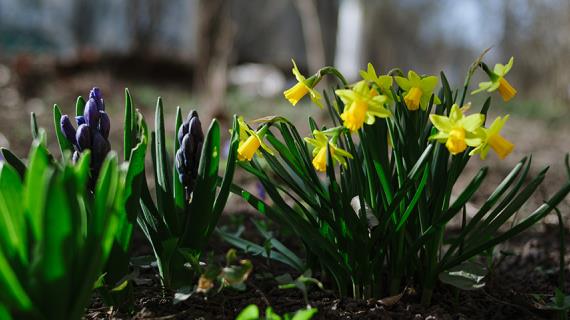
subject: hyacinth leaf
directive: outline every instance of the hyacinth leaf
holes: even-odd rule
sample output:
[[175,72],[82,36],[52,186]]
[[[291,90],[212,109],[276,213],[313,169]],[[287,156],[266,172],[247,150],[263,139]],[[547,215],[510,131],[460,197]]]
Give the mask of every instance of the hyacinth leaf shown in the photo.
[[38,140],[40,138],[40,134],[36,116],[34,112],[31,112],[30,117],[30,125],[32,137],[34,140]]
[[109,238],[104,236],[109,231],[105,228],[108,223],[107,219],[109,218],[107,211],[110,208],[117,209],[119,215],[112,216],[116,228],[117,218],[124,214],[123,210],[119,210],[116,208],[122,206],[115,203],[118,201],[115,199],[120,199],[124,195],[116,193],[124,190],[119,190],[118,186],[119,174],[117,162],[117,157],[114,152],[110,152],[106,157],[101,169],[100,177],[97,181],[95,192],[95,201],[93,214],[95,223],[92,224],[90,229],[95,234],[103,236],[104,242],[102,244],[103,255],[106,256],[110,251],[113,238]]
[[[174,200],[176,207],[182,209],[185,207],[185,194],[184,187],[182,183],[178,177],[178,173],[175,165],[173,165],[173,180]],[[178,133],[179,129],[182,124],[183,120],[182,115],[181,108],[177,107],[176,117],[175,124],[175,131],[173,132]],[[180,142],[179,142],[177,134],[174,134],[174,150],[173,154],[176,154],[176,152],[180,146]]]
[[155,133],[153,146],[151,146],[154,150],[155,178],[156,176],[155,184],[157,196],[157,203],[159,211],[163,213],[167,225],[171,228],[173,233],[178,234],[177,230],[180,226],[174,207],[171,181],[169,177],[170,172],[168,164],[168,158],[166,146],[165,129],[162,99],[159,97],[157,101],[155,116]]
[[26,170],[26,166],[22,160],[9,150],[4,148],[0,148],[0,151],[5,161],[13,167],[18,173],[21,179],[22,179],[23,181]]
[[189,208],[189,214],[185,224],[184,234],[181,240],[182,246],[192,248],[201,249],[209,231],[208,229],[214,218],[213,206],[215,201],[220,155],[220,127],[218,121],[213,119],[209,128],[203,146],[198,169],[198,174],[196,182],[197,187],[193,195],[193,200]]
[[46,148],[39,143],[35,142],[29,157],[30,161],[28,170],[26,174],[25,183],[27,187],[25,191],[24,200],[28,208],[29,222],[31,225],[31,231],[35,238],[36,239],[42,239],[44,230],[42,226],[44,219],[43,215],[44,205],[47,200],[46,197],[48,193],[46,189],[50,187],[48,182],[53,169],[48,168],[49,164],[48,152]]
[[125,161],[129,160],[132,153],[131,151],[136,143],[134,140],[136,139],[136,134],[135,111],[133,107],[133,103],[132,98],[128,89],[125,89],[125,104],[124,127],[124,157]]
[[239,144],[239,129],[236,115],[234,115],[233,128],[230,140],[230,147],[226,164],[226,168],[218,194],[214,202],[212,210],[212,216],[209,223],[206,238],[207,239],[213,231],[226,204],[228,199],[237,161],[237,151]]
[[[0,305],[0,308],[9,306],[21,310],[30,310],[33,306],[31,301],[18,279],[16,274],[10,265],[5,256],[3,251],[0,251],[0,287],[8,289],[1,293],[0,292],[0,297],[7,305]],[[10,319],[9,317],[7,318],[0,312],[0,319]]]
[[2,237],[1,243],[6,244],[6,247],[1,247],[2,251],[10,258],[17,256],[19,261],[26,263],[28,262],[26,237],[25,236],[26,231],[25,227],[23,201],[22,196],[23,192],[22,182],[17,172],[11,166],[4,164],[0,164],[0,190],[3,190],[0,194],[0,237]]
[[75,108],[76,112],[76,116],[83,116],[84,112],[84,107],[85,109],[86,102],[82,96],[78,96],[76,100]]
[[125,189],[126,209],[129,216],[127,220],[134,222],[137,216],[139,205],[139,201],[141,193],[141,185],[145,179],[144,175],[146,151],[148,143],[148,131],[146,123],[141,114],[137,112],[139,120],[137,126],[141,131],[141,139],[130,152],[129,161],[125,184]]
[[60,109],[56,103],[53,107],[53,112],[54,128],[56,135],[57,140],[61,151],[62,157],[65,157],[65,152],[68,151],[73,152],[73,147],[71,143],[67,140],[61,131],[60,124],[60,120],[62,116],[61,110]]

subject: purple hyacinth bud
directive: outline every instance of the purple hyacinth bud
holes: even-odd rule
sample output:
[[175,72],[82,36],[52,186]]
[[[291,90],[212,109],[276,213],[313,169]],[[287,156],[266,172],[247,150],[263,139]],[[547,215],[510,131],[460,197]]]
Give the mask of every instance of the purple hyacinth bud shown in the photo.
[[91,148],[91,134],[89,126],[87,124],[83,124],[78,127],[76,134],[76,138],[77,144],[79,151],[83,151]]
[[85,117],[83,116],[77,116],[75,117],[76,121],[78,127],[79,126],[86,123],[85,121]]
[[196,141],[203,141],[204,137],[202,129],[200,120],[199,120],[198,116],[196,116],[191,119],[189,123],[189,131],[190,135],[192,135]]
[[100,114],[96,103],[94,99],[89,99],[85,107],[84,114],[85,120],[87,125],[91,126],[95,130],[98,126]]
[[105,111],[105,107],[103,98],[102,97],[101,91],[98,87],[94,87],[90,92],[89,97],[89,99],[94,99],[96,103],[97,107],[99,111]]
[[69,119],[68,115],[63,115],[60,119],[60,129],[63,134],[67,140],[75,146],[77,145],[76,136],[76,131]]
[[176,155],[176,167],[178,172],[182,172],[184,169],[184,160],[183,149],[181,148],[177,150]]
[[196,145],[193,140],[193,138],[191,135],[187,134],[188,135],[185,135],[181,146],[181,150],[183,150],[184,162],[184,167],[189,168],[193,160],[193,156]]
[[110,150],[110,145],[108,141],[98,132],[95,132],[93,139],[92,148],[93,158],[96,159],[96,158],[101,160],[102,163],[102,161]]
[[100,115],[100,123],[99,130],[104,138],[108,140],[110,128],[110,120],[106,112],[102,111],[99,111]]
[[189,123],[187,122],[185,122],[179,127],[177,135],[179,144],[181,145],[184,137],[188,132],[189,127]]

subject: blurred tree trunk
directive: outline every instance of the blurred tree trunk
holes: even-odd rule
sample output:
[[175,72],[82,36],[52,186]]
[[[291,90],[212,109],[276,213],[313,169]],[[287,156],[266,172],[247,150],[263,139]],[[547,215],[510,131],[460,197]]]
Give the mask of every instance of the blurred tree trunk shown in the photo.
[[127,14],[129,23],[133,33],[131,52],[135,55],[140,56],[144,56],[150,53],[153,44],[152,40],[158,32],[158,26],[161,24],[162,10],[164,3],[160,0],[133,0],[128,2],[128,7]]
[[202,106],[211,112],[211,116],[224,120],[225,116],[224,107],[228,80],[227,79],[228,67],[230,63],[236,30],[230,15],[230,2],[222,0],[201,0],[199,4],[198,23],[197,57],[194,84],[194,89],[200,93],[200,99]]
[[316,4],[314,0],[294,0],[297,9],[300,17],[303,32],[303,36],[305,44],[307,61],[308,66],[311,73],[315,72],[320,68],[326,64],[326,60],[323,35],[322,33],[320,20]]

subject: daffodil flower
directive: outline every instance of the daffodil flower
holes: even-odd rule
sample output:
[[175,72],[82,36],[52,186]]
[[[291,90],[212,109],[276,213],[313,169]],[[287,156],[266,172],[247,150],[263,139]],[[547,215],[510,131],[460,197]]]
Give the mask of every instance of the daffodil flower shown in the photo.
[[387,102],[387,97],[383,95],[378,95],[375,89],[370,89],[366,81],[364,80],[356,83],[352,89],[340,89],[335,91],[336,95],[342,100],[345,106],[344,110],[341,116],[344,126],[352,131],[356,131],[362,127],[364,123],[370,125],[374,123],[376,117],[382,118],[386,118],[390,116],[391,112],[383,106]]
[[436,140],[441,143],[444,143],[451,154],[455,155],[466,150],[467,146],[476,147],[480,146],[483,140],[482,133],[480,129],[484,121],[485,117],[483,114],[476,114],[465,116],[457,104],[454,104],[450,111],[449,117],[433,114],[430,115],[430,119],[433,125],[437,128],[439,132],[431,136],[429,140]]
[[264,137],[268,129],[268,125],[264,125],[262,128],[257,131],[250,129],[243,119],[243,117],[238,117],[239,131],[240,129],[239,137],[240,141],[237,152],[238,152],[238,161],[251,161],[256,153],[261,157],[261,153],[259,150],[260,147],[269,153],[273,155],[273,151],[271,149],[263,140]]
[[[398,76],[394,77],[400,88],[405,92],[404,101],[407,107],[410,111],[414,111],[420,108],[425,111],[427,108],[434,90],[438,82],[438,78],[434,76],[421,77],[416,73],[414,71],[410,70],[407,78]],[[434,95],[434,103],[437,104],[441,103],[438,97]]]
[[321,108],[323,107],[321,101],[321,95],[317,91],[313,89],[318,83],[322,78],[317,74],[310,77],[306,78],[301,74],[294,60],[292,60],[293,66],[292,72],[297,80],[297,84],[292,87],[284,92],[285,97],[294,107],[306,94],[310,94],[311,100]]
[[505,79],[506,74],[509,72],[512,67],[514,60],[512,56],[509,61],[506,65],[500,64],[496,64],[492,72],[483,62],[481,65],[484,70],[488,75],[491,81],[483,82],[479,83],[479,89],[473,91],[472,94],[476,94],[485,90],[488,92],[492,92],[498,89],[499,93],[505,102],[509,101],[517,94],[517,90]]
[[471,151],[470,155],[480,154],[481,159],[485,159],[488,153],[491,148],[496,152],[500,159],[504,159],[511,153],[514,148],[514,144],[509,141],[500,135],[500,131],[510,116],[506,115],[504,118],[497,117],[493,122],[489,128],[482,128],[484,135],[482,143],[476,148]]
[[305,141],[314,147],[312,153],[313,157],[312,164],[317,171],[324,172],[326,171],[327,157],[327,144],[329,147],[333,160],[341,164],[342,166],[347,167],[347,163],[346,158],[352,159],[353,158],[351,154],[343,149],[337,146],[335,142],[338,133],[338,129],[332,138],[333,139],[329,139],[330,131],[329,133],[317,130],[313,130],[313,138],[305,137]]
[[360,74],[362,78],[370,83],[374,83],[378,87],[379,91],[382,95],[386,96],[387,98],[386,104],[388,104],[394,100],[393,95],[391,88],[393,84],[393,77],[386,75],[377,75],[375,69],[371,63],[368,62],[367,71],[361,70]]

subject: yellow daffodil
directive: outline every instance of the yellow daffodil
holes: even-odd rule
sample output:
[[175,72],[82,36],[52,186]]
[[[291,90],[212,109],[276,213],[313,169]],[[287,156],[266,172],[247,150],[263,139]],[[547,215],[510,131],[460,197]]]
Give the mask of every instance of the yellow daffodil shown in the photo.
[[479,83],[479,88],[471,93],[475,94],[485,90],[488,92],[492,92],[498,89],[499,93],[505,102],[509,101],[517,94],[517,90],[505,79],[505,75],[509,72],[512,67],[514,60],[512,56],[509,61],[506,65],[500,64],[496,64],[492,72],[485,64],[482,64],[483,69],[488,75],[491,81],[483,82]]
[[450,153],[455,155],[466,150],[468,146],[475,147],[480,146],[483,140],[482,133],[480,129],[483,123],[485,118],[483,114],[476,114],[465,116],[457,104],[454,104],[450,111],[449,117],[433,114],[430,115],[430,119],[433,125],[437,128],[439,132],[431,136],[429,140],[436,140],[441,143],[445,144]]
[[243,119],[243,116],[238,118],[239,127],[240,131],[239,136],[240,141],[237,152],[239,161],[251,161],[253,157],[256,153],[261,156],[259,149],[261,147],[270,154],[273,154],[273,152],[269,146],[263,141],[263,137],[264,137],[268,129],[268,125],[265,125],[259,130],[257,132],[249,128]]
[[326,171],[327,159],[327,145],[329,146],[330,152],[333,160],[339,163],[345,167],[347,166],[346,158],[352,159],[353,158],[351,154],[343,149],[335,145],[335,138],[329,139],[326,132],[315,130],[313,132],[313,138],[306,137],[305,141],[315,147],[312,152],[313,156],[312,164],[317,171],[324,172]]
[[381,94],[387,97],[386,105],[394,100],[393,95],[391,88],[393,84],[393,77],[386,75],[377,75],[375,69],[371,63],[368,63],[367,71],[361,70],[360,73],[361,77],[365,80],[376,85],[380,93]]
[[[399,86],[404,92],[404,101],[407,107],[410,111],[414,111],[420,108],[425,111],[427,108],[434,90],[438,82],[438,78],[434,76],[429,76],[421,77],[416,73],[414,71],[410,70],[407,78],[398,76],[394,77]],[[434,95],[434,103],[437,104],[441,103],[438,97]]]
[[481,128],[484,134],[482,143],[476,148],[470,152],[470,155],[480,154],[481,159],[485,159],[488,153],[491,148],[496,152],[500,159],[504,159],[511,153],[514,148],[514,144],[507,140],[503,136],[499,135],[502,128],[510,116],[506,115],[504,118],[497,117],[488,129],[486,128]]
[[342,100],[345,106],[340,118],[343,120],[344,126],[352,131],[356,131],[362,127],[364,123],[371,125],[375,122],[375,117],[386,118],[392,114],[384,106],[387,100],[386,96],[378,94],[374,89],[370,89],[366,81],[363,80],[355,84],[352,89],[340,89],[335,91],[336,95]]
[[317,91],[313,89],[321,79],[318,75],[314,75],[306,79],[300,72],[294,60],[292,60],[293,66],[292,72],[297,80],[297,84],[292,87],[284,92],[285,97],[294,107],[306,94],[310,94],[311,100],[320,107],[322,108],[321,97]]

